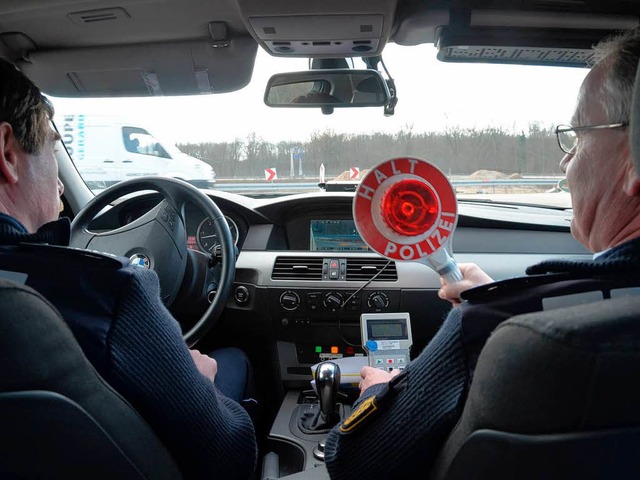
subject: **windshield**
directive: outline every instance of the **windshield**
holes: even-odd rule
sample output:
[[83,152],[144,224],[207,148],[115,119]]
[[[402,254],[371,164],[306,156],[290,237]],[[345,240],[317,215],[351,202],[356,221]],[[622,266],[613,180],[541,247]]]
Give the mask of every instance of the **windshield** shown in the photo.
[[[563,176],[558,167],[563,154],[556,141],[554,126],[568,123],[586,69],[571,68],[443,63],[437,60],[434,45],[405,47],[389,44],[382,55],[388,72],[396,83],[398,102],[393,116],[385,116],[382,107],[336,109],[332,115],[324,115],[319,108],[290,109],[266,107],[262,96],[269,77],[275,73],[308,69],[308,59],[274,58],[259,49],[251,84],[233,93],[188,97],[160,97],[140,99],[51,99],[56,108],[55,122],[78,169],[94,192],[124,179],[149,174],[165,175],[183,179],[199,186],[254,196],[274,196],[310,191],[323,192],[317,184],[337,181],[356,182],[373,166],[392,157],[411,156],[426,159],[438,166],[453,182],[458,198],[570,207],[570,200],[561,183]],[[359,70],[366,67],[357,57],[352,65]]]

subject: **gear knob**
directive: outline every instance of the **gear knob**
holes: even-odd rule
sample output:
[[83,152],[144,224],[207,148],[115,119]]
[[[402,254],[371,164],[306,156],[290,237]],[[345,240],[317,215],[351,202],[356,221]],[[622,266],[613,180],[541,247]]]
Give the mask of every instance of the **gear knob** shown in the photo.
[[318,366],[315,378],[319,401],[320,410],[323,415],[328,419],[332,418],[336,411],[336,402],[341,378],[340,369],[338,365],[332,362],[323,362]]

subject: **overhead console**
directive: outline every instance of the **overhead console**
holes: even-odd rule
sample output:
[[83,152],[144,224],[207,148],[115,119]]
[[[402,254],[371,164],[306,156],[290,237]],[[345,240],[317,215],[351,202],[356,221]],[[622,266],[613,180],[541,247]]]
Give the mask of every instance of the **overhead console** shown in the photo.
[[286,15],[282,10],[282,6],[275,2],[265,2],[258,0],[237,0],[247,28],[262,47],[274,56],[329,58],[379,55],[387,42],[392,28],[397,1],[371,0],[363,0],[346,2],[339,0],[330,0],[322,2],[301,2],[299,12],[292,1],[286,4]]

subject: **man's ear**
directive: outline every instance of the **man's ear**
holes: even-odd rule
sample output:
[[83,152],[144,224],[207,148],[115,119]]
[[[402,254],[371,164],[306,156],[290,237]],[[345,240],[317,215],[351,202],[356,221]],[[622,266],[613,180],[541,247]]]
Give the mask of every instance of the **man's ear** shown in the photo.
[[0,174],[5,182],[11,184],[15,184],[18,180],[18,160],[19,146],[11,125],[5,121],[0,124]]

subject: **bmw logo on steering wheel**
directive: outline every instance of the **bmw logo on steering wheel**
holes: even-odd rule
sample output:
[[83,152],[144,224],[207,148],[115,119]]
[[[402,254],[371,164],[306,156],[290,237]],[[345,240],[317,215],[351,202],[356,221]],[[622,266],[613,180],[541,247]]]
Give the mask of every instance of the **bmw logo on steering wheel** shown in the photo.
[[146,269],[150,269],[150,260],[146,255],[140,254],[135,254],[130,257],[130,261],[131,265],[144,268]]

